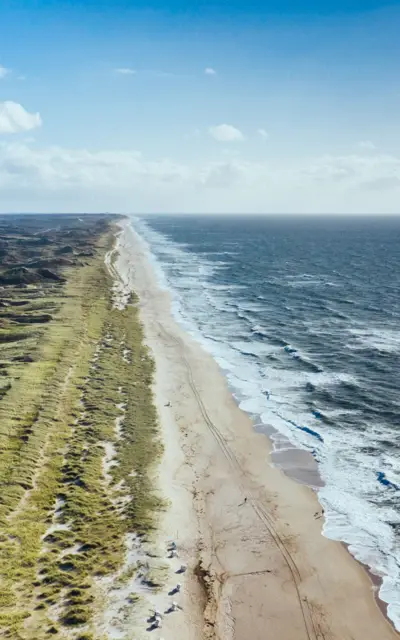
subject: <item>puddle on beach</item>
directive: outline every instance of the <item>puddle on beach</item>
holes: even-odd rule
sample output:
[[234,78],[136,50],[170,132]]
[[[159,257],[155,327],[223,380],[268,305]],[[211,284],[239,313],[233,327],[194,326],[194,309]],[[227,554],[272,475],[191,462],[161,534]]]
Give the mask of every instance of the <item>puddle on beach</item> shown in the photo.
[[270,441],[272,446],[272,450],[270,455],[272,463],[281,469],[289,477],[297,482],[315,489],[325,485],[319,473],[318,464],[310,453],[304,450],[294,447],[290,440],[270,426],[262,423],[254,424],[255,430],[259,433],[263,433]]

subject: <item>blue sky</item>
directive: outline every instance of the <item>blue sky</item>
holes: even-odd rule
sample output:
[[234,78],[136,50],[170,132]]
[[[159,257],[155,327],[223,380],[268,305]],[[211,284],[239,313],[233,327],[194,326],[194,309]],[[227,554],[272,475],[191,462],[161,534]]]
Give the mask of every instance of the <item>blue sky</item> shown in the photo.
[[77,1],[3,0],[0,10],[0,210],[77,210],[155,211],[400,212],[400,7],[371,0],[326,2],[282,0],[196,2],[195,6],[173,0],[145,2],[115,0]]

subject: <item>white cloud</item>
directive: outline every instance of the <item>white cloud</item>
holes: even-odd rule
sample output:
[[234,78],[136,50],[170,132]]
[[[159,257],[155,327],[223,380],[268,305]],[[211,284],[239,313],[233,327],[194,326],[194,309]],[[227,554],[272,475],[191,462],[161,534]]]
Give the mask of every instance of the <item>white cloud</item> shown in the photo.
[[245,165],[233,159],[222,162],[213,163],[204,168],[200,179],[202,184],[206,187],[211,187],[221,189],[234,187],[235,185],[239,186],[247,180]]
[[269,137],[269,136],[268,132],[264,129],[263,128],[259,128],[257,131],[257,134],[262,138],[265,140]]
[[0,144],[0,206],[2,211],[88,211],[177,212],[272,212],[317,213],[332,212],[347,213],[396,212],[400,198],[400,157],[382,154],[337,156],[329,155],[314,158],[312,162],[304,160],[295,164],[276,160],[257,162],[238,157],[226,157],[217,162],[177,162],[169,158],[147,159],[140,152],[119,150],[97,151],[56,147],[38,147],[36,143],[4,143]]
[[0,102],[0,134],[11,133],[15,133],[23,131],[27,131],[41,126],[42,123],[41,118],[39,113],[29,113],[18,103],[10,101],[3,102]]
[[6,77],[7,75],[11,73],[11,70],[1,65],[0,66],[0,79],[2,79]]
[[208,67],[204,69],[204,74],[207,75],[213,76],[217,75],[217,74],[216,70],[210,67]]
[[135,75],[137,71],[131,68],[126,67],[124,68],[118,68],[114,70],[116,74],[121,75]]
[[243,133],[239,130],[231,125],[225,124],[221,124],[221,125],[210,127],[209,130],[210,135],[216,140],[220,142],[236,142],[245,140]]
[[375,144],[372,141],[368,140],[364,140],[366,141],[361,141],[358,143],[358,147],[361,149],[366,150],[375,150],[376,148]]
[[343,188],[358,188],[362,187],[371,188],[376,188],[376,185],[382,183],[386,185],[400,183],[400,158],[388,154],[354,155],[340,156],[325,155],[321,157],[303,169],[302,173],[317,182],[324,183],[342,183]]

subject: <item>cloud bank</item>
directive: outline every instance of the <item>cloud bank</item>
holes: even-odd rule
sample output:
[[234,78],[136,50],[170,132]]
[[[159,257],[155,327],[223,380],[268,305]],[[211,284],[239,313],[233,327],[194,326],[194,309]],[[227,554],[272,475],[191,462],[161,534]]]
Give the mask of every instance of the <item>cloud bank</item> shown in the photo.
[[197,164],[177,162],[169,158],[149,159],[137,151],[92,151],[85,149],[69,149],[55,146],[38,148],[35,144],[4,142],[0,144],[0,207],[2,211],[80,211],[175,212],[222,212],[254,213],[282,212],[317,213],[332,212],[347,213],[380,212],[394,213],[400,211],[400,157],[387,154],[371,154],[338,156],[326,155],[293,165],[250,161],[237,157]]

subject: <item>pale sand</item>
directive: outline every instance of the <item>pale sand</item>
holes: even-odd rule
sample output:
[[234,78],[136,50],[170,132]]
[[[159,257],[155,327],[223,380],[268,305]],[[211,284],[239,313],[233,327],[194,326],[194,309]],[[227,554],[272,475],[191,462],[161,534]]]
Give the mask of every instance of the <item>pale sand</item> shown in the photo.
[[[374,597],[371,582],[366,572],[348,553],[343,545],[329,540],[321,535],[321,520],[315,520],[314,515],[320,506],[312,490],[295,482],[271,465],[269,441],[266,436],[255,431],[249,419],[237,406],[215,361],[177,325],[171,315],[169,295],[160,289],[142,243],[136,234],[124,222],[124,230],[120,238],[120,256],[118,266],[140,298],[140,308],[146,339],[156,362],[155,397],[166,452],[160,468],[159,487],[171,503],[160,525],[160,543],[171,538],[177,541],[180,561],[188,562],[189,570],[179,579],[183,584],[183,593],[176,598],[184,609],[165,617],[162,630],[149,633],[149,637],[182,640],[209,638],[232,640],[390,640],[400,637],[380,612]],[[205,585],[194,575],[193,568],[200,562],[209,580]]]

